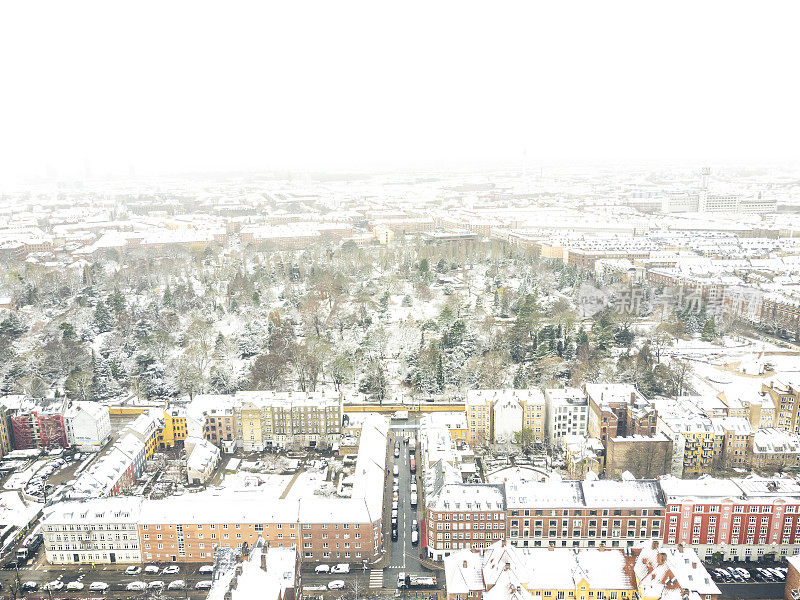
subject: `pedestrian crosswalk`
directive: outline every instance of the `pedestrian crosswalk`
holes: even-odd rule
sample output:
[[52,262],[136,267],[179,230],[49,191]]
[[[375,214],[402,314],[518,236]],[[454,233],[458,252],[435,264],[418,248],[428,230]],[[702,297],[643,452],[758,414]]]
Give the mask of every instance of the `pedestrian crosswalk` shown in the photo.
[[375,589],[383,587],[383,569],[371,569],[369,577],[369,588]]

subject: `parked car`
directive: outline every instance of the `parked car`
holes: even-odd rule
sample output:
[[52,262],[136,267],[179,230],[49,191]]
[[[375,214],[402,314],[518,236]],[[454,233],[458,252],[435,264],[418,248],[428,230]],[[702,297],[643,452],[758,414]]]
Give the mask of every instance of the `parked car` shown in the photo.
[[329,590],[339,590],[344,589],[345,585],[345,582],[341,580],[334,580],[330,582],[329,581],[328,586],[327,586]]
[[163,575],[168,575],[175,574],[179,573],[180,569],[181,568],[177,565],[170,565],[166,567],[165,567],[162,572]]
[[774,581],[774,576],[770,572],[763,568],[756,568],[756,577],[764,581]]
[[143,591],[147,588],[147,584],[143,581],[134,581],[126,585],[126,590],[131,591]]
[[391,537],[392,541],[397,541],[398,539],[398,532],[397,528],[393,528],[391,532]]
[[125,573],[127,575],[136,575],[140,573],[141,573],[141,567],[132,565],[126,568]]
[[104,582],[98,581],[96,582],[92,582],[89,586],[89,590],[92,591],[104,591],[108,588],[108,584]]
[[162,589],[166,586],[165,585],[164,581],[158,580],[153,580],[155,581],[151,581],[148,585],[148,588],[152,590],[158,589]]
[[78,581],[73,581],[66,584],[66,589],[69,590],[81,590],[84,588],[84,584],[82,582]]
[[345,574],[350,572],[350,565],[347,563],[341,563],[333,566],[330,571],[332,573]]
[[326,564],[320,564],[316,566],[314,570],[316,574],[329,573],[330,571],[330,566]]
[[198,573],[203,574],[212,574],[215,568],[211,565],[203,565],[198,569]]
[[22,589],[25,590],[36,590],[38,587],[38,583],[34,581],[26,581],[26,582],[22,584]]
[[50,591],[58,591],[64,588],[64,583],[59,580],[55,580],[45,584],[44,589]]
[[200,581],[196,582],[195,589],[201,590],[210,589],[212,586],[212,581],[210,580],[202,580]]
[[187,583],[183,580],[175,580],[171,582],[170,582],[167,587],[168,590],[180,590],[185,589]]
[[411,535],[411,539],[412,545],[417,545],[418,541],[419,533],[415,530],[413,530]]
[[158,566],[154,565],[148,565],[144,568],[144,572],[147,574],[157,574],[160,572],[160,568]]
[[743,579],[748,580],[750,579],[750,573],[746,569],[739,567],[735,569],[740,575]]
[[16,569],[20,566],[22,566],[16,559],[12,559],[4,564],[2,568],[5,570],[12,570]]
[[785,575],[783,572],[776,568],[769,568],[768,570],[774,575],[777,581],[784,581],[785,579]]

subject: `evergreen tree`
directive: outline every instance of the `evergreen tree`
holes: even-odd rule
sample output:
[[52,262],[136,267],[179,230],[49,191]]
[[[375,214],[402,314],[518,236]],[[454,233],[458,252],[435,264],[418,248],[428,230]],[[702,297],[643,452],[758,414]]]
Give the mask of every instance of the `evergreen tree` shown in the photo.
[[98,300],[94,314],[94,324],[100,334],[111,330],[113,326],[113,321],[111,313],[106,305],[102,300]]
[[22,324],[16,312],[11,311],[7,317],[0,322],[0,337],[4,337],[11,340],[17,339],[20,336],[26,331],[26,327]]
[[703,326],[701,337],[704,341],[712,341],[717,338],[715,323],[713,318],[707,318]]
[[168,283],[163,293],[162,302],[163,306],[167,307],[171,307],[173,304],[173,296],[169,285]]

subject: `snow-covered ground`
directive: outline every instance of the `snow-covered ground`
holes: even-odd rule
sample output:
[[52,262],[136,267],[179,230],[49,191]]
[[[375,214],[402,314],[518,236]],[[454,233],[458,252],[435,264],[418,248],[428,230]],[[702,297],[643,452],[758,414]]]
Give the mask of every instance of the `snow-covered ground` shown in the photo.
[[23,471],[12,474],[6,482],[3,487],[8,490],[16,490],[23,489],[30,479],[52,459],[46,458],[41,460],[36,461],[30,465]]

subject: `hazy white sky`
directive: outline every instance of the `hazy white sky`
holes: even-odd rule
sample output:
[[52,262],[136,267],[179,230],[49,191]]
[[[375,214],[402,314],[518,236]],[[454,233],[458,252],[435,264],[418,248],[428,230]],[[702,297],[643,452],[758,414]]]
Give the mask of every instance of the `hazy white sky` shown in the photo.
[[797,158],[800,138],[799,16],[796,2],[612,2],[485,3],[285,2],[275,4],[232,2],[59,2],[2,3],[0,16],[0,175],[43,173],[47,164],[64,173],[81,173],[88,161],[94,174],[136,166],[136,172],[244,168],[357,168],[521,161],[524,148],[530,161],[682,158],[734,160]]

